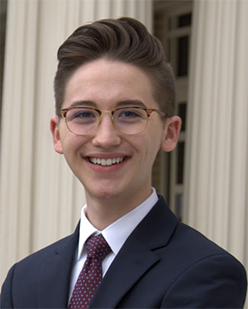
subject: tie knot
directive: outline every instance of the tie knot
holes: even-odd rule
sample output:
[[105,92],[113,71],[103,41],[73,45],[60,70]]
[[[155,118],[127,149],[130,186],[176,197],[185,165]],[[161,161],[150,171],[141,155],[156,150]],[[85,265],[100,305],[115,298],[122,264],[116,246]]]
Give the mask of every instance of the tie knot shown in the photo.
[[104,238],[104,237],[100,234],[96,236],[91,236],[88,240],[86,245],[87,249],[87,257],[90,258],[99,260],[103,260],[107,254],[111,252],[111,249],[108,244]]

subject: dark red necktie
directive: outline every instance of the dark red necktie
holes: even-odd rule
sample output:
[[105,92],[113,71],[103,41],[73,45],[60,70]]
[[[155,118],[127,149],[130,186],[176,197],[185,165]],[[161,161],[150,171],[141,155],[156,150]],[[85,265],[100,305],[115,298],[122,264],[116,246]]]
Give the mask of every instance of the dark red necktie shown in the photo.
[[100,234],[89,238],[86,244],[87,250],[87,258],[85,262],[82,270],[78,278],[71,297],[69,307],[71,309],[79,308],[84,309],[88,308],[89,305],[97,289],[101,282],[102,278],[102,261],[111,251],[111,249],[102,235]]

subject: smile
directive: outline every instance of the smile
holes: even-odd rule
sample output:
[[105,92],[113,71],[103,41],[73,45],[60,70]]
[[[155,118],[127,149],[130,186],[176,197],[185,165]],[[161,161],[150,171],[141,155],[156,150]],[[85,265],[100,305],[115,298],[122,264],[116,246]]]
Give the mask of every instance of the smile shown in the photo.
[[94,158],[89,158],[89,161],[94,164],[97,165],[105,166],[109,166],[123,162],[124,158],[123,157],[119,157],[117,158],[110,158],[106,159]]

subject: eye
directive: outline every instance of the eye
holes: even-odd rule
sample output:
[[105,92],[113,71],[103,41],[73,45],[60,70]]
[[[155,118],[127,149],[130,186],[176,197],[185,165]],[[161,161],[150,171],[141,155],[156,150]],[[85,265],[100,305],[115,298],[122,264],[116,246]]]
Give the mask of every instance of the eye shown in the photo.
[[118,111],[118,118],[121,119],[123,119],[122,118],[126,120],[130,119],[131,120],[139,118],[143,118],[144,116],[144,110],[137,108],[129,108],[127,109],[122,109]]
[[68,110],[67,117],[69,121],[80,122],[91,122],[96,120],[97,116],[97,112],[93,110],[87,109],[73,109],[69,111]]
[[95,116],[93,112],[92,111],[84,110],[80,110],[78,111],[74,114],[74,118],[94,118]]

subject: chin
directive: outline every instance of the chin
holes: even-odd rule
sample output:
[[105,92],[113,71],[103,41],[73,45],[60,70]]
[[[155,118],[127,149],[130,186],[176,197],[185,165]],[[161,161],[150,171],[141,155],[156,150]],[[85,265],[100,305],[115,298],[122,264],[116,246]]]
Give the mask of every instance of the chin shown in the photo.
[[108,185],[106,184],[100,188],[96,188],[96,185],[94,188],[90,188],[86,186],[85,187],[85,191],[87,195],[88,196],[92,199],[96,199],[102,201],[102,202],[105,200],[110,200],[118,198],[120,195],[121,197],[121,192],[114,186]]

